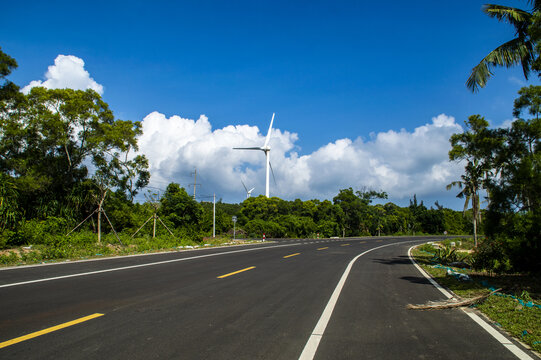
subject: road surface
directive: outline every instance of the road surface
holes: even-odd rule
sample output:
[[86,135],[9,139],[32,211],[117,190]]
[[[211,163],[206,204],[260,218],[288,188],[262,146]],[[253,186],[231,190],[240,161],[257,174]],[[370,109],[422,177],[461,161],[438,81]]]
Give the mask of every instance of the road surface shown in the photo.
[[[421,275],[408,258],[407,251],[412,245],[427,241],[419,238],[360,238],[356,239],[286,240],[255,245],[168,253],[0,270],[0,359],[299,359],[302,353],[304,358],[329,359],[512,359],[518,358],[459,309],[439,311],[412,311],[405,308],[407,304],[443,299],[442,294]],[[342,278],[343,284],[337,297],[335,291]],[[334,292],[335,302],[329,305]],[[348,264],[350,272],[344,279]]]

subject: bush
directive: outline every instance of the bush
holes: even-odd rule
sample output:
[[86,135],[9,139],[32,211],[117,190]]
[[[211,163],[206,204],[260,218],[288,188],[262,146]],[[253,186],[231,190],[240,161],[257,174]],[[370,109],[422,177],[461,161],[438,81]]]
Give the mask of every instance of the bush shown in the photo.
[[63,235],[67,233],[69,225],[68,226],[68,221],[62,218],[49,217],[45,220],[34,219],[26,221],[22,223],[19,230],[16,235],[11,237],[10,245],[33,244],[47,244],[54,243],[57,235]]
[[448,265],[459,260],[459,257],[457,253],[455,248],[452,248],[446,245],[442,248],[435,249],[434,258],[433,256],[433,261],[437,262],[443,265]]
[[426,243],[418,247],[419,250],[425,252],[434,254],[436,249],[435,248],[432,244]]
[[6,254],[1,254],[0,257],[0,264],[8,265],[12,265],[16,264],[20,262],[20,259],[16,252],[13,252],[11,251]]
[[498,239],[485,239],[479,243],[478,247],[474,251],[471,258],[471,264],[474,269],[479,270],[486,270],[492,272],[501,273],[510,271],[512,268],[505,241]]

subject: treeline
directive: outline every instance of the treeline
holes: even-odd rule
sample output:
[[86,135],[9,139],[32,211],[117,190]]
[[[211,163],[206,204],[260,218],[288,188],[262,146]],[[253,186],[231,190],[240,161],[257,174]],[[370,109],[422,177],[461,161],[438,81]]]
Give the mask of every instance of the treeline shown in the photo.
[[[466,122],[466,131],[452,136],[450,140],[452,147],[448,157],[452,160],[465,162],[464,176],[449,186],[457,185],[460,189],[458,196],[472,204],[473,224],[476,228],[479,222],[486,233],[487,239],[479,243],[476,251],[478,260],[483,268],[499,271],[541,271],[541,118],[541,86],[531,86],[520,89],[519,96],[515,101],[512,113],[515,119],[509,128],[490,128],[488,122],[481,115],[472,115]],[[481,217],[481,201],[486,203],[486,210]],[[486,192],[485,198],[480,198],[480,191]]]

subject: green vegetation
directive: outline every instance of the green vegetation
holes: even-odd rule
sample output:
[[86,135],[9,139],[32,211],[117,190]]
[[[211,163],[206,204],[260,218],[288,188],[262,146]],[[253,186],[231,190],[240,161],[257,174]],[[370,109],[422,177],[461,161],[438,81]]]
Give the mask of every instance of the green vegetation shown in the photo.
[[515,38],[501,45],[489,53],[479,64],[474,67],[466,83],[467,87],[474,92],[485,86],[489,78],[493,75],[492,68],[496,66],[505,67],[515,66],[521,64],[525,78],[528,79],[532,66],[537,72],[539,69],[539,53],[538,42],[540,38],[539,27],[541,5],[541,1],[537,0],[527,0],[533,6],[531,11],[499,5],[491,4],[484,5],[483,10],[487,15],[500,21],[511,24],[515,30]]
[[[497,271],[527,271],[538,272],[541,268],[541,146],[540,142],[541,130],[540,109],[541,97],[541,86],[530,86],[519,91],[519,96],[515,101],[513,113],[517,118],[509,128],[490,129],[487,121],[480,115],[470,116],[466,123],[467,130],[463,133],[455,134],[450,139],[452,148],[449,154],[450,160],[466,162],[465,173],[457,184],[464,188],[457,197],[466,197],[466,206],[470,197],[473,202],[473,213],[477,212],[479,207],[479,192],[483,189],[486,193],[487,209],[484,213],[484,227],[486,238],[477,248],[478,260],[476,267]],[[481,219],[481,211],[473,217],[474,230]],[[533,117],[529,119],[520,118],[525,113]]]
[[51,89],[36,87],[26,94],[6,78],[17,66],[16,60],[0,51],[0,264],[27,263],[141,252],[201,244],[212,235],[214,222],[218,239],[212,239],[212,243],[227,242],[232,238],[232,215],[238,216],[236,237],[244,238],[279,237],[317,237],[371,235],[464,233],[470,230],[468,223],[461,215],[436,203],[436,209],[428,208],[414,197],[409,207],[401,208],[391,203],[372,205],[373,199],[387,199],[387,193],[370,190],[341,189],[333,200],[286,201],[262,196],[245,200],[242,204],[226,204],[218,201],[214,215],[212,203],[195,201],[179,184],[170,183],[160,199],[152,193],[147,203],[133,203],[134,196],[149,183],[148,160],[138,152],[137,140],[142,133],[141,123],[117,119],[98,93],[91,90]]
[[[436,250],[440,248],[450,248],[450,241],[446,241],[447,244],[435,245],[425,244],[414,249],[412,253],[416,260],[438,283],[452,291],[460,297],[469,298],[486,294],[495,289],[503,289],[498,293],[492,295],[476,307],[485,314],[493,321],[518,339],[527,344],[537,351],[541,351],[541,284],[537,276],[526,274],[495,274],[494,272],[480,271],[456,267],[444,266],[436,254]],[[466,258],[470,256],[463,252],[473,245],[473,241],[461,241],[453,240],[457,246],[451,248],[457,253],[463,253]],[[449,269],[456,273],[466,274],[470,277],[470,281],[459,280],[457,276],[449,275]]]

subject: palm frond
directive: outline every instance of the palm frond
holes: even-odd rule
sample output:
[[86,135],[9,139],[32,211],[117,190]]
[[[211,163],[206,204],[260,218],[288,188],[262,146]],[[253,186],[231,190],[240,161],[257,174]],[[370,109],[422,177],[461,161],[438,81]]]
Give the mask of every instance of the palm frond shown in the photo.
[[529,24],[531,22],[532,14],[526,11],[516,8],[499,5],[492,4],[488,4],[483,6],[483,10],[487,15],[491,17],[510,24],[514,26],[518,34],[522,32],[526,31]]
[[541,11],[541,0],[527,0],[527,1],[531,6],[532,4],[532,12]]
[[454,181],[452,182],[445,187],[447,188],[445,189],[450,190],[455,186],[459,187],[461,189],[463,184],[462,183],[461,181]]
[[466,198],[463,211],[465,213],[467,211],[468,207],[471,197],[469,194],[467,197],[466,195]]
[[492,69],[495,66],[500,66],[511,67],[520,63],[522,64],[526,79],[528,78],[530,66],[534,58],[530,50],[533,46],[530,41],[523,38],[516,38],[503,44],[489,53],[478,65],[474,67],[465,85],[473,92],[475,92],[486,85],[487,80],[491,78],[493,74]]

